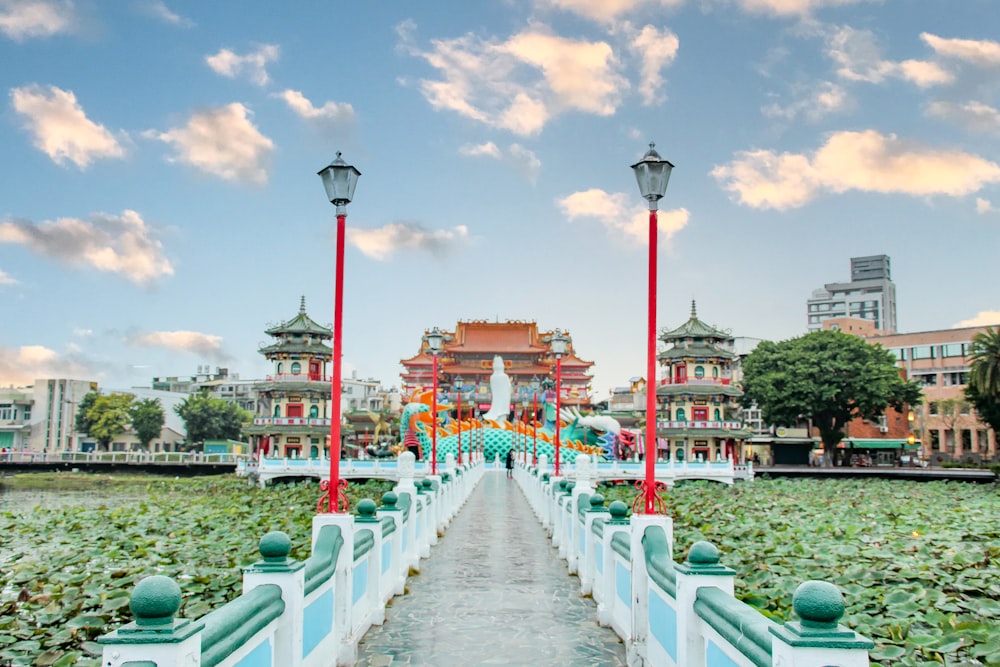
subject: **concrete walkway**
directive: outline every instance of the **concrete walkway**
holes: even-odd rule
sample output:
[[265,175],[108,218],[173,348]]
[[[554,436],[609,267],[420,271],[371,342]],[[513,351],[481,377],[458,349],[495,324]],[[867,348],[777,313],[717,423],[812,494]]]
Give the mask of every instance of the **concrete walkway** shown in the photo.
[[488,471],[436,546],[432,547],[430,558],[421,561],[421,572],[408,579],[406,595],[393,598],[387,610],[385,625],[373,627],[360,642],[357,667],[439,667],[483,665],[550,666],[589,665],[625,667],[625,647],[614,632],[597,624],[596,606],[591,598],[580,597],[578,577],[567,574],[565,562],[560,559],[514,479],[507,479],[503,471]]

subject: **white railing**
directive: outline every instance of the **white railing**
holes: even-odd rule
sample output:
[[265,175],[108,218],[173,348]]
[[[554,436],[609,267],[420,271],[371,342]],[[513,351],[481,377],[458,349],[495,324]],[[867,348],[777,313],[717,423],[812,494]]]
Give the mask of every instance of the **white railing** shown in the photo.
[[330,418],[300,417],[272,417],[262,418],[258,417],[253,420],[253,425],[300,426],[304,425],[313,426],[330,426]]
[[[371,626],[384,623],[386,603],[395,595],[402,595],[407,577],[427,554],[439,531],[444,531],[482,476],[484,467],[481,461],[459,469],[446,460],[440,476],[417,482],[412,453],[403,453],[398,461],[403,474],[391,497],[380,508],[372,501],[360,501],[357,514],[317,514],[312,525],[312,555],[305,563],[289,560],[290,540],[284,533],[270,533],[261,540],[261,561],[244,570],[243,595],[194,622],[174,619],[183,593],[175,582],[159,575],[139,582],[131,599],[138,620],[97,639],[103,647],[102,666],[115,667],[131,664],[155,664],[159,667],[186,667],[207,662],[223,667],[248,664],[271,667],[313,667],[356,664],[358,643]],[[155,608],[154,616],[143,611]]]
[[186,452],[58,452],[54,453],[20,450],[0,453],[0,462],[23,463],[53,463],[57,462],[86,463],[171,464],[193,465],[204,464],[237,464],[248,459],[249,454]]
[[740,667],[818,667],[824,665],[859,667],[869,665],[868,652],[875,644],[837,623],[844,613],[843,597],[834,585],[810,580],[797,588],[792,605],[802,622],[775,623],[734,597],[734,571],[721,565],[718,549],[705,541],[693,544],[683,565],[673,562],[673,522],[667,515],[628,515],[628,508],[620,501],[605,509],[603,499],[595,491],[593,469],[588,455],[578,455],[575,462],[575,479],[555,478],[537,468],[518,465],[514,475],[571,573],[578,574],[582,594],[591,594],[597,605],[598,622],[615,630],[626,644],[628,664],[652,667],[706,667],[719,664]]

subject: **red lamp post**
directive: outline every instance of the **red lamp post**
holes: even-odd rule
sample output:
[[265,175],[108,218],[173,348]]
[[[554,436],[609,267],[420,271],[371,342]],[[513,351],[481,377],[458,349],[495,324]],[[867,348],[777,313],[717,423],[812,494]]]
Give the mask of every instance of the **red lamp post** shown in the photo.
[[[347,496],[340,487],[339,471],[340,459],[342,351],[343,267],[346,220],[346,205],[352,201],[360,172],[355,167],[346,164],[342,158],[342,153],[338,151],[335,160],[318,173],[322,180],[329,200],[336,208],[337,228],[333,335],[331,393],[330,440],[330,475],[327,488],[327,513],[338,513],[342,502],[345,513],[348,508]],[[317,508],[321,508],[325,500],[321,496]]]
[[433,370],[432,405],[431,409],[432,415],[432,443],[431,466],[431,474],[436,475],[437,452],[436,451],[438,414],[437,409],[438,377],[438,356],[441,351],[444,336],[436,326],[431,331],[425,334],[424,338],[428,345],[428,349],[433,356]]
[[536,423],[537,417],[537,388],[534,389],[533,396],[532,426],[533,428],[533,449],[532,464],[537,466],[537,427]]
[[548,338],[550,348],[556,359],[556,373],[555,438],[554,473],[557,478],[560,474],[560,454],[561,444],[560,440],[561,406],[561,358],[567,351],[570,340],[570,338],[562,333],[559,329],[556,329],[554,334]]
[[639,162],[631,166],[635,173],[641,194],[648,202],[649,212],[648,244],[649,248],[648,273],[647,370],[646,393],[645,480],[641,484],[644,513],[649,514],[666,511],[665,501],[657,493],[655,478],[655,460],[658,454],[658,443],[656,435],[656,314],[658,221],[657,217],[658,201],[664,196],[673,166],[670,162],[661,158],[654,148],[654,144],[650,142],[650,148]]
[[462,463],[462,445],[461,441],[462,429],[462,406],[461,402],[462,380],[461,376],[456,376],[454,379],[454,383],[456,387],[457,421],[457,425],[458,429],[457,434],[457,463],[460,467]]

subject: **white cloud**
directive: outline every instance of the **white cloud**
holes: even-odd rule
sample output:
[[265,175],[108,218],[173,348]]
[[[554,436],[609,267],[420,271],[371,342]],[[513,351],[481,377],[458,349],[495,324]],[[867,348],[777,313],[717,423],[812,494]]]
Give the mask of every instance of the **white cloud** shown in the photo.
[[162,331],[130,334],[125,336],[124,342],[129,345],[141,347],[163,348],[173,350],[189,352],[204,358],[208,358],[220,361],[225,361],[230,357],[222,349],[222,337],[194,331],[179,330],[175,331]]
[[[570,221],[582,218],[594,218],[604,226],[612,236],[620,238],[622,236],[643,244],[648,243],[649,225],[649,214],[648,207],[641,203],[635,203],[635,197],[620,193],[610,193],[597,188],[578,192],[557,200],[558,205]],[[666,211],[659,211],[657,218],[657,227],[668,242],[678,232],[686,226],[689,220],[689,213],[685,208]]]
[[2,270],[0,270],[0,286],[6,286],[18,284],[20,282]]
[[289,89],[274,95],[285,101],[295,114],[304,119],[337,123],[353,122],[355,118],[355,113],[351,104],[328,101],[324,103],[322,107],[316,107],[299,91]]
[[936,101],[928,105],[926,109],[927,115],[953,122],[971,131],[994,133],[1000,132],[1000,111],[988,105],[975,101],[968,102],[960,105],[942,101]]
[[29,221],[8,219],[0,220],[0,242],[25,246],[37,254],[74,266],[87,266],[101,271],[119,274],[135,284],[148,285],[165,276],[173,275],[174,270],[169,260],[164,256],[162,245],[136,211],[126,210],[120,216],[93,214],[89,220],[66,218],[35,224]]
[[994,209],[990,201],[982,198],[976,198],[975,202],[976,206],[976,212],[982,215],[992,213]]
[[954,324],[952,328],[958,328],[982,326],[987,326],[1000,325],[1000,311],[980,311],[977,315],[972,318],[964,320]]
[[537,180],[542,164],[534,152],[517,143],[511,144],[505,152],[492,142],[487,142],[479,145],[468,144],[461,146],[458,150],[459,154],[468,157],[487,157],[509,163],[526,178],[533,183]]
[[193,21],[174,12],[167,7],[163,0],[153,0],[144,6],[145,11],[150,15],[166,23],[180,27],[188,28],[194,25]]
[[482,144],[465,144],[458,149],[459,154],[468,157],[479,157],[483,156],[498,159],[502,159],[502,154],[500,150],[494,142],[490,141]]
[[673,62],[679,48],[679,38],[668,29],[660,30],[651,25],[646,25],[632,38],[629,48],[641,58],[641,76],[638,88],[643,99],[643,104],[650,105],[663,101],[662,89],[663,85],[662,70]]
[[229,78],[235,78],[240,75],[245,75],[252,82],[260,86],[268,84],[270,79],[265,67],[271,62],[276,61],[280,54],[278,45],[264,44],[255,51],[244,55],[239,55],[228,49],[222,49],[214,55],[206,56],[206,62],[216,73]]
[[874,33],[868,30],[860,30],[842,25],[827,36],[827,55],[838,65],[837,74],[843,79],[872,83],[881,83],[890,78],[896,78],[908,81],[922,88],[949,83],[954,80],[954,75],[933,61],[908,60],[895,62],[882,58],[881,50],[876,41]]
[[92,329],[80,327],[74,327],[72,332],[74,336],[82,338],[88,338],[93,337],[94,333]]
[[0,376],[4,383],[19,386],[31,385],[35,379],[56,377],[63,378],[90,379],[96,376],[95,371],[71,355],[61,355],[51,349],[38,345],[30,345],[12,349],[0,347]]
[[33,134],[35,146],[61,166],[67,159],[82,169],[87,167],[93,160],[103,158],[123,158],[126,151],[105,127],[88,119],[72,91],[65,91],[54,86],[43,87],[33,84],[24,87],[11,89],[12,105],[15,110],[24,116],[26,129]]
[[940,56],[962,60],[983,67],[988,67],[1000,65],[1000,42],[988,40],[948,39],[925,32],[920,35],[921,39],[926,43]]
[[72,3],[41,0],[0,0],[0,31],[15,41],[21,41],[27,38],[46,37],[61,33],[71,32],[76,20]]
[[628,13],[647,5],[654,5],[665,8],[682,5],[683,0],[541,0],[540,4],[572,13],[603,23],[609,23],[622,14]]
[[831,82],[823,81],[806,90],[797,89],[792,92],[798,97],[792,102],[783,106],[777,103],[770,104],[760,109],[764,115],[770,117],[791,120],[801,116],[812,122],[816,122],[828,115],[845,110],[851,106],[851,99],[843,87]]
[[273,150],[273,141],[260,133],[247,116],[253,113],[240,103],[233,103],[224,107],[195,113],[184,127],[175,128],[163,133],[151,131],[143,135],[170,144],[176,152],[175,159],[226,180],[237,181],[248,181],[258,184],[266,183],[268,176],[267,162]]
[[831,7],[843,6],[868,2],[877,2],[881,0],[733,0],[740,8],[749,13],[777,16],[806,16],[811,14],[816,10]]
[[473,120],[520,135],[530,135],[539,132],[551,118],[568,110],[606,116],[614,113],[628,84],[619,72],[619,64],[610,45],[602,41],[574,40],[551,34],[544,26],[536,25],[503,41],[482,39],[471,34],[448,40],[433,40],[429,51],[419,50],[412,42],[412,21],[396,27],[401,39],[400,47],[410,54],[423,58],[442,75],[440,80],[423,79],[419,84],[422,94],[435,109],[452,111]]
[[372,259],[383,260],[401,250],[425,252],[442,259],[468,242],[468,228],[463,225],[456,226],[453,230],[429,230],[418,224],[402,222],[388,224],[378,229],[369,229],[349,227],[346,231],[346,240]]
[[939,149],[916,144],[869,130],[862,132],[838,132],[830,135],[826,143],[810,156],[761,150],[739,152],[731,163],[714,167],[711,174],[743,204],[755,208],[771,208],[782,210],[802,206],[824,191],[839,193],[850,190],[923,196],[935,195],[964,196],[976,191],[988,183],[1000,182],[1000,166],[976,155],[955,150]]

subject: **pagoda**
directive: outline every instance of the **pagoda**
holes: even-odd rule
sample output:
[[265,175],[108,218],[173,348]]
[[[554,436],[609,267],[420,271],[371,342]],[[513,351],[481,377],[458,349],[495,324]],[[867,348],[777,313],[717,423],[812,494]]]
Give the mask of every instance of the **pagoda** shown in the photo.
[[243,432],[254,440],[254,450],[268,456],[295,458],[300,457],[317,458],[328,455],[328,443],[330,428],[328,408],[332,393],[330,379],[326,374],[326,365],[332,360],[332,351],[328,344],[332,337],[332,329],[321,326],[308,316],[303,295],[298,315],[265,331],[274,341],[258,350],[273,366],[273,373],[253,386],[259,392],[258,413],[251,426],[245,428]]
[[734,338],[727,333],[706,324],[697,318],[696,305],[692,300],[690,319],[678,328],[659,334],[666,348],[657,356],[664,373],[656,389],[658,408],[658,436],[667,440],[672,460],[700,460],[739,459],[743,450],[739,443],[752,435],[736,417],[741,389],[732,383],[733,364],[737,357],[733,350]]
[[[502,357],[506,374],[510,377],[512,403],[523,410],[547,380],[554,389],[556,374],[556,360],[547,341],[554,331],[542,332],[534,321],[519,321],[493,322],[474,320],[457,323],[454,331],[446,331],[443,346],[438,358],[439,391],[453,397],[461,386],[463,401],[471,396],[470,408],[485,411],[491,407],[490,377],[493,371],[493,361],[495,354]],[[576,354],[570,341],[567,353],[561,359],[562,406],[590,406],[590,372],[594,362],[582,360]],[[401,374],[405,397],[418,390],[429,390],[433,383],[433,359],[426,342],[422,340],[418,353],[412,357],[400,361],[405,370]],[[540,392],[537,400],[543,400]]]

